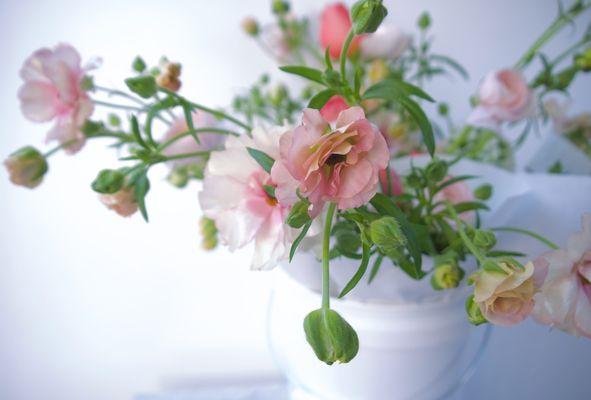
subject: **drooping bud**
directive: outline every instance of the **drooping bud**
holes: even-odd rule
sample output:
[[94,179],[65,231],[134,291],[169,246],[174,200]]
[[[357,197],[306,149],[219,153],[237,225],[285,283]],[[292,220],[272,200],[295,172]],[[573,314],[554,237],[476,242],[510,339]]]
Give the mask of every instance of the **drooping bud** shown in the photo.
[[397,220],[393,217],[389,216],[385,216],[370,223],[370,237],[372,241],[378,248],[381,252],[387,255],[393,254],[406,244],[406,238],[401,230]]
[[322,308],[311,312],[306,317],[304,321],[304,328],[307,340],[313,349],[318,359],[330,365],[336,362],[341,363],[346,363],[352,360],[357,354],[359,347],[359,342],[357,334],[353,328],[336,311]]
[[426,168],[426,174],[428,179],[433,182],[439,182],[444,179],[447,175],[448,169],[448,165],[446,161],[440,160],[432,160]]
[[134,214],[138,209],[134,188],[131,187],[127,188],[123,187],[118,191],[111,194],[102,194],[100,197],[100,201],[109,209],[116,212],[118,214],[123,217],[128,217]]
[[121,189],[123,185],[125,180],[125,176],[122,172],[118,170],[105,169],[100,171],[96,179],[92,182],[91,186],[94,191],[103,194],[112,194],[117,192]]
[[301,199],[293,205],[286,219],[286,224],[296,229],[300,228],[310,221],[310,216],[308,211],[310,207],[310,202],[306,199]]
[[480,200],[488,200],[492,196],[493,190],[492,186],[489,184],[483,184],[475,189],[473,193],[475,198],[476,198]]
[[156,78],[156,82],[159,86],[167,89],[171,91],[176,92],[181,88],[181,82],[179,78],[181,74],[181,63],[166,62],[162,65],[160,73]]
[[496,245],[496,238],[495,234],[491,231],[487,230],[476,230],[474,233],[473,242],[477,247],[488,250],[492,248]]
[[488,322],[483,315],[481,310],[478,304],[474,300],[474,295],[470,295],[467,299],[465,305],[466,310],[469,322],[474,325],[477,326]]
[[26,187],[31,189],[37,187],[42,181],[45,174],[48,170],[48,165],[46,159],[38,150],[31,146],[26,146],[11,154],[4,162],[4,164],[9,174],[11,182],[16,185]]
[[354,4],[351,9],[351,18],[355,34],[372,33],[376,31],[388,13],[387,9],[383,5],[381,0],[361,0]]
[[465,273],[461,268],[454,263],[449,262],[445,262],[436,266],[432,275],[431,279],[431,283],[432,287],[436,290],[441,290],[455,288],[457,287],[463,278]]
[[255,37],[258,36],[260,30],[259,29],[259,25],[256,19],[252,17],[246,17],[248,18],[244,18],[241,25],[243,30],[247,35]]
[[390,70],[387,63],[382,59],[376,59],[370,63],[368,72],[368,76],[371,83],[375,83],[384,79],[390,74]]
[[133,92],[137,94],[141,97],[146,99],[150,98],[156,94],[157,90],[157,86],[156,81],[153,76],[139,76],[126,79],[125,82],[129,89]]
[[218,232],[215,224],[214,220],[204,217],[202,217],[200,221],[200,231],[202,238],[202,245],[203,249],[208,250],[212,250],[216,247],[218,242],[217,235]]
[[178,188],[185,188],[189,181],[189,177],[188,173],[187,168],[181,166],[171,170],[167,177],[168,182],[174,186]]

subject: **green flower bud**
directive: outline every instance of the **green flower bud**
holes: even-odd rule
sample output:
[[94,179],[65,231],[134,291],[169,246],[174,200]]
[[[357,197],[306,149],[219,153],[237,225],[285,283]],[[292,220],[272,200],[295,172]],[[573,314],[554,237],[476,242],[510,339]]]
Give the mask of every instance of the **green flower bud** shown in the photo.
[[288,1],[282,0],[273,0],[272,3],[272,12],[277,15],[284,15],[289,12],[290,8],[290,5]]
[[574,59],[574,63],[577,68],[585,72],[590,72],[591,70],[591,47],[587,49],[586,50],[586,51],[580,54],[577,54]]
[[339,251],[339,253],[345,255],[352,254],[357,252],[361,245],[361,239],[359,233],[355,229],[353,224],[347,221],[340,221],[335,223],[332,230],[332,233],[336,240],[336,247]]
[[115,170],[106,169],[101,171],[100,171],[97,177],[93,182],[91,186],[94,191],[103,194],[111,194],[115,193],[119,191],[123,185],[125,181],[125,175],[121,171]]
[[214,220],[204,217],[202,217],[200,221],[200,230],[202,238],[202,248],[206,250],[212,250],[216,247],[218,242],[217,237],[218,232]]
[[121,120],[117,114],[111,113],[108,116],[108,124],[114,127],[119,127],[121,124]]
[[141,97],[146,99],[150,98],[156,94],[158,86],[154,77],[149,75],[147,76],[141,76],[129,78],[125,80],[126,84],[131,91],[137,94]]
[[431,18],[429,13],[425,11],[420,15],[418,21],[417,19],[417,23],[418,27],[422,30],[425,30],[429,28],[431,24]]
[[132,64],[132,69],[136,72],[141,73],[145,71],[147,67],[145,62],[144,61],[140,56],[136,56]]
[[82,126],[81,129],[85,136],[89,137],[94,135],[105,129],[104,123],[99,121],[86,120]]
[[354,4],[351,9],[351,18],[355,34],[372,33],[376,31],[388,13],[387,9],[383,5],[381,0],[361,0]]
[[256,37],[259,33],[259,25],[256,19],[255,19],[251,17],[248,17],[242,20],[242,28],[245,33],[250,36]]
[[80,84],[80,88],[84,91],[88,91],[93,90],[95,86],[93,77],[88,75],[85,75],[82,80]]
[[552,84],[552,89],[561,90],[566,90],[570,85],[576,76],[576,75],[579,70],[576,65],[565,69],[557,74]]
[[308,314],[304,321],[304,329],[308,343],[310,344],[316,355],[320,360],[330,365],[336,362],[342,363],[346,363],[352,360],[357,354],[359,347],[359,342],[357,334],[353,328],[335,311],[328,309],[318,309]]
[[492,186],[489,184],[483,184],[475,189],[474,191],[474,195],[477,199],[482,200],[488,200],[492,196],[493,190]]
[[444,179],[447,175],[448,169],[448,165],[446,161],[440,160],[434,160],[426,167],[426,174],[428,179],[433,182],[439,182]]
[[372,241],[379,249],[383,253],[387,255],[393,254],[406,244],[406,238],[402,232],[397,220],[394,217],[386,216],[371,222],[370,227],[370,237]]
[[467,299],[465,305],[466,310],[468,317],[469,322],[474,325],[477,326],[488,322],[483,315],[481,310],[478,304],[474,300],[474,296],[470,295]]
[[342,83],[341,78],[339,73],[333,70],[328,70],[324,72],[323,76],[323,80],[330,86],[340,86]]
[[168,182],[174,186],[178,188],[182,188],[186,187],[189,181],[189,177],[188,173],[187,168],[182,167],[178,167],[171,170],[167,177]]
[[477,247],[482,248],[488,250],[492,248],[496,245],[496,238],[495,234],[491,231],[485,230],[476,230],[474,234],[473,242]]
[[310,216],[308,212],[310,206],[310,202],[306,199],[301,199],[293,205],[286,219],[286,224],[294,228],[300,228],[310,221]]
[[447,103],[439,103],[438,108],[438,113],[442,116],[447,116],[449,112],[449,107]]
[[431,278],[431,283],[432,287],[436,290],[441,290],[455,288],[459,285],[465,274],[463,270],[459,267],[453,263],[444,263],[436,266]]
[[423,185],[422,178],[417,174],[413,172],[414,173],[412,173],[406,177],[406,183],[409,187],[414,188],[421,188]]
[[31,189],[37,187],[42,181],[45,174],[48,170],[48,165],[45,157],[38,150],[31,146],[26,146],[11,154],[4,162],[4,164],[9,174],[11,182],[16,185],[26,187]]

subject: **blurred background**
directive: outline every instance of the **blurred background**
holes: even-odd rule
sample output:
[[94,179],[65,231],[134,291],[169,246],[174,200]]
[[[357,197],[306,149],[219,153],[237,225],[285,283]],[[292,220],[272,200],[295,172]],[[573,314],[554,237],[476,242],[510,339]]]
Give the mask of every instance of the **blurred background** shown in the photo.
[[[0,400],[130,399],[140,393],[153,393],[214,382],[273,382],[281,378],[266,347],[265,314],[272,275],[248,271],[249,251],[228,254],[224,249],[209,254],[199,248],[197,186],[193,184],[182,192],[164,182],[165,168],[152,171],[153,189],[147,198],[152,221],[146,225],[139,215],[124,220],[101,205],[89,186],[99,169],[115,166],[116,155],[96,140],[75,157],[56,155],[43,184],[35,192],[11,186],[4,168],[0,175]],[[0,136],[1,157],[26,144],[41,145],[49,126],[29,123],[20,113],[16,93],[21,82],[17,72],[31,51],[63,41],[73,44],[86,60],[100,55],[105,63],[94,75],[101,85],[121,88],[137,53],[154,65],[162,54],[183,64],[183,95],[210,106],[223,106],[267,70],[274,77],[282,77],[274,63],[241,31],[240,22],[247,15],[271,21],[269,0],[168,1],[140,0],[71,1],[0,1],[0,114],[3,125]],[[441,79],[427,86],[431,96],[449,101],[454,119],[465,119],[469,109],[468,100],[479,80],[488,70],[512,65],[557,14],[556,0],[447,0],[385,0],[390,12],[388,20],[413,33],[416,19],[423,10],[429,10],[434,21],[435,49],[460,61],[471,74],[471,80]],[[494,399],[502,398],[583,399],[591,392],[591,342],[554,332],[529,322],[510,330],[496,328],[481,367],[465,389],[465,398]],[[574,111],[591,109],[589,76],[576,83],[572,92]],[[295,13],[316,14],[324,4],[316,0],[294,0],[291,5]],[[575,32],[568,27],[548,48],[564,48],[575,39]],[[564,216],[571,231],[579,228],[578,216]],[[556,232],[552,239],[564,244],[567,232]],[[581,21],[582,28],[591,21]]]

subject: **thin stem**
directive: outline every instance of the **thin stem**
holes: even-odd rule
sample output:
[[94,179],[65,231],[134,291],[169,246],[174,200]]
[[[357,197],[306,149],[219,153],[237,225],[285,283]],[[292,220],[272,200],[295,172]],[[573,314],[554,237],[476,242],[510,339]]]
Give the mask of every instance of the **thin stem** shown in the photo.
[[342,79],[345,83],[347,82],[346,77],[346,66],[347,54],[351,43],[355,35],[353,27],[352,27],[349,32],[341,50],[340,59],[340,71]]
[[578,42],[574,44],[568,48],[554,59],[551,64],[552,66],[556,66],[557,65],[565,59],[571,54],[579,48],[583,46],[589,42],[589,39],[585,37]]
[[145,103],[139,99],[127,93],[120,90],[107,88],[105,87],[95,85],[94,88],[100,91],[102,91],[112,96],[114,95],[122,97],[132,101],[138,104],[138,105],[145,106]]
[[142,108],[135,106],[118,104],[92,99],[93,103],[101,106],[118,109],[126,110],[128,111],[145,112],[148,110],[147,109],[143,107]]
[[56,153],[60,150],[64,148],[66,148],[78,142],[78,139],[71,139],[71,140],[61,143],[42,155],[46,158],[52,157],[51,156]]
[[330,296],[329,294],[330,286],[329,277],[330,279],[329,270],[329,261],[330,239],[331,230],[333,217],[336,207],[336,203],[329,203],[328,209],[325,222],[323,240],[322,277],[323,290],[322,293],[322,308],[328,310],[330,307]]
[[198,152],[186,153],[178,154],[165,157],[163,157],[157,161],[156,161],[151,164],[156,164],[162,162],[178,159],[189,158],[208,155],[212,152],[210,151],[196,151]]
[[529,236],[538,240],[554,250],[556,250],[559,248],[556,244],[545,238],[540,235],[525,229],[510,227],[497,227],[495,228],[491,228],[491,230],[496,231],[501,231],[519,233],[524,235]]
[[226,135],[230,135],[238,137],[240,134],[236,132],[228,130],[215,128],[197,128],[199,129],[189,130],[181,133],[163,142],[159,145],[157,150],[160,151],[166,148],[175,142],[182,138],[193,134],[202,133],[209,133]]
[[465,231],[463,226],[464,222],[460,219],[452,205],[448,202],[444,203],[452,217],[455,221],[458,229],[458,232],[462,240],[468,249],[477,259],[482,265],[486,259],[482,254],[478,248],[474,245],[467,235]]

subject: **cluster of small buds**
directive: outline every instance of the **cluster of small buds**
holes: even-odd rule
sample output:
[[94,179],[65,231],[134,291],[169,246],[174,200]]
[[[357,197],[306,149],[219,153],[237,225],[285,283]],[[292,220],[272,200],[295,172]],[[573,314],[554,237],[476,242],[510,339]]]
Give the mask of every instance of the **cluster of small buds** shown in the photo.
[[206,250],[212,250],[216,247],[218,243],[217,236],[218,231],[213,220],[205,217],[202,217],[200,221],[200,231],[202,238],[202,248]]
[[156,82],[159,86],[175,92],[179,90],[181,86],[181,82],[179,78],[181,74],[181,64],[173,62],[166,62],[161,68],[159,75],[156,78]]

